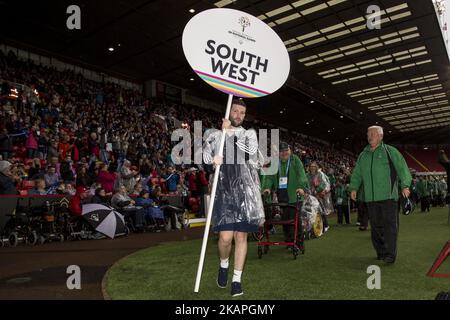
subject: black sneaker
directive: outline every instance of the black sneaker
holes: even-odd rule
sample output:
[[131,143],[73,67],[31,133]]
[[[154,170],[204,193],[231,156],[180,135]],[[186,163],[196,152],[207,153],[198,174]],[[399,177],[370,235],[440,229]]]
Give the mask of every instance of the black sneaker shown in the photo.
[[390,256],[385,256],[384,259],[383,259],[386,264],[393,264],[395,262],[395,258]]
[[243,295],[243,292],[241,287],[241,283],[239,282],[232,282],[231,289],[231,295],[234,297],[238,296]]
[[226,288],[227,284],[228,274],[228,268],[225,268],[219,267],[219,270],[217,280],[217,284],[219,288]]

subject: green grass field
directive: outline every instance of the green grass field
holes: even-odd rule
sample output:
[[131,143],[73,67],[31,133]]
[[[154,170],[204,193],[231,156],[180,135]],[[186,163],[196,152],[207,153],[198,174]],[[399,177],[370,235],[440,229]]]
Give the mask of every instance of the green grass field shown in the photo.
[[[236,299],[434,299],[438,291],[450,291],[450,278],[430,278],[425,275],[445,243],[450,237],[450,227],[447,223],[448,208],[433,208],[431,214],[425,214],[415,211],[411,216],[400,216],[399,252],[396,263],[392,265],[387,265],[375,259],[375,253],[370,242],[370,231],[362,232],[355,226],[336,226],[335,216],[330,218],[331,229],[322,238],[306,241],[306,253],[295,260],[290,252],[283,247],[271,247],[269,253],[258,260],[256,242],[250,240],[247,261],[242,280],[244,295]],[[113,266],[107,273],[106,290],[112,299],[178,299],[182,300],[203,299],[231,299],[229,289],[219,289],[216,285],[218,262],[216,239],[212,236],[208,244],[200,292],[196,294],[193,290],[201,245],[201,240],[168,243],[137,252]],[[367,267],[371,265],[379,265],[381,269],[381,289],[369,290],[366,285],[368,276]],[[438,271],[450,273],[450,257]]]

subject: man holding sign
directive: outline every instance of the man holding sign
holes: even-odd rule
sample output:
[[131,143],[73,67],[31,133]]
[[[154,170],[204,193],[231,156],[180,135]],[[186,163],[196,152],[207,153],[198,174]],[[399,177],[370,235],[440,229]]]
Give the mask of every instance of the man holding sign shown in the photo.
[[221,165],[218,182],[214,208],[212,216],[214,223],[214,231],[219,232],[218,246],[220,258],[220,264],[217,283],[220,288],[226,288],[228,281],[229,260],[233,238],[235,242],[234,268],[231,289],[232,296],[238,296],[243,294],[241,283],[241,278],[247,252],[247,236],[249,232],[256,232],[258,228],[264,221],[264,211],[260,191],[260,183],[257,168],[259,164],[258,160],[258,142],[255,130],[245,130],[241,125],[245,117],[246,105],[242,100],[234,99],[232,105],[229,120],[223,119],[222,129],[226,130],[225,146],[223,156],[218,156],[221,135],[221,131],[216,131],[208,137],[204,145],[203,156],[205,164]]
[[[259,19],[245,12],[226,8],[218,8],[203,11],[194,16],[185,26],[182,39],[183,52],[193,71],[209,85],[228,95],[228,99],[222,131],[213,135],[206,145],[209,155],[205,155],[205,161],[216,165],[211,188],[211,195],[195,284],[194,292],[199,292],[201,278],[212,216],[216,219],[216,230],[220,232],[219,250],[222,260],[218,281],[219,287],[225,287],[227,283],[228,261],[232,239],[236,239],[236,249],[235,274],[233,278],[232,295],[241,295],[240,277],[244,264],[247,248],[246,240],[247,232],[252,232],[263,219],[263,210],[258,175],[254,166],[259,161],[250,161],[236,164],[228,162],[222,167],[222,152],[225,142],[231,147],[226,149],[228,156],[231,150],[243,152],[251,157],[258,154],[258,145],[255,131],[242,129],[241,124],[245,116],[245,104],[241,101],[233,101],[233,97],[250,98],[258,98],[270,95],[282,87],[288,77],[290,68],[289,54],[282,40],[272,28]],[[246,160],[242,155],[236,158]]]

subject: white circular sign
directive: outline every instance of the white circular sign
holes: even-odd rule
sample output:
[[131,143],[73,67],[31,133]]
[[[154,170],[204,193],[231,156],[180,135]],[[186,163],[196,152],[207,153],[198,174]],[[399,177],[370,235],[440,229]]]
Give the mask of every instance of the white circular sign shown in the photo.
[[285,82],[289,74],[290,66],[289,56],[284,44],[277,34],[267,25],[259,19],[247,13],[233,9],[217,8],[203,11],[193,17],[186,25],[183,33],[182,42],[183,50],[187,60],[195,72],[207,83],[220,91],[240,97],[251,98],[261,97],[272,93],[279,89]]

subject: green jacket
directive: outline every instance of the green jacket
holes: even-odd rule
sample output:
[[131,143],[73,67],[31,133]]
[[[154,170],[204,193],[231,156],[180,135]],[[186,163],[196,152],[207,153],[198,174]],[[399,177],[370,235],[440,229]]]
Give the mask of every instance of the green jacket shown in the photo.
[[342,198],[342,202],[339,204],[346,206],[348,205],[348,186],[344,184],[339,184],[336,188],[335,190],[336,200],[338,203],[338,199]]
[[429,196],[429,192],[428,183],[429,182],[424,179],[420,178],[417,183],[416,187],[417,193],[419,197],[424,197]]
[[[294,155],[291,155],[290,167],[288,173],[288,183],[287,192],[288,190],[289,203],[297,203],[297,196],[296,191],[298,188],[307,189],[308,183],[305,172],[303,164],[298,156]],[[269,189],[275,192],[278,188],[280,171],[283,177],[286,173],[287,165],[287,161],[281,161],[281,165],[279,169],[277,174],[271,175],[267,175],[263,177],[262,186],[262,190]]]
[[428,191],[430,194],[431,195],[435,195],[436,193],[436,185],[435,181],[431,180],[429,180],[428,183]]
[[383,143],[381,143],[373,152],[369,144],[359,156],[356,164],[351,176],[351,182],[349,187],[350,191],[358,191],[362,184],[364,188],[364,202],[382,201],[391,199],[398,200],[399,196],[398,189],[409,188],[412,182],[412,178],[408,167],[404,158],[396,148]]
[[447,191],[447,186],[446,182],[442,181],[440,182],[439,183],[439,191],[441,195],[446,195]]
[[329,180],[330,182],[330,184],[333,188],[336,184],[336,177],[333,175],[328,175]]

